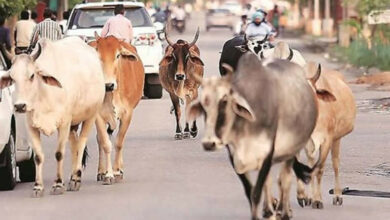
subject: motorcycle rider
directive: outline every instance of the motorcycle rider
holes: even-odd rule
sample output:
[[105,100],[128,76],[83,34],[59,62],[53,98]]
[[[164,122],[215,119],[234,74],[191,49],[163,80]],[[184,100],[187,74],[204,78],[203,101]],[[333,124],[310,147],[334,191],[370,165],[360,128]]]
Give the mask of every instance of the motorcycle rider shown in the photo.
[[265,19],[266,15],[265,12],[261,11],[256,11],[252,16],[252,22],[248,25],[246,30],[245,33],[248,38],[252,38],[260,36],[264,36],[268,35],[269,39],[269,41],[273,41],[274,37],[276,34],[271,25],[268,24]]
[[186,29],[185,28],[185,23],[186,13],[182,6],[181,5],[177,5],[179,6],[173,11],[174,23],[176,27],[177,28],[178,28],[177,26],[179,22],[182,22],[182,30]]

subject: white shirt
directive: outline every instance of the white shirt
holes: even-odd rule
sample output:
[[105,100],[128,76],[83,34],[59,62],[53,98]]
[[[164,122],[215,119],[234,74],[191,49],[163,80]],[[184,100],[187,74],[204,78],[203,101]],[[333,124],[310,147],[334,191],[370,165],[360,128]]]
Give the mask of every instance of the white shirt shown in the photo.
[[245,32],[248,38],[249,37],[264,36],[268,34],[268,35],[272,35],[276,34],[272,31],[272,27],[266,23],[264,22],[263,22],[258,26],[256,26],[253,22],[248,25],[246,30]]
[[175,11],[174,15],[177,20],[185,20],[186,14],[184,10],[185,9],[180,8],[177,8]]
[[33,33],[36,24],[34,21],[30,20],[21,20],[17,22],[15,27],[16,35],[16,46],[19,47],[28,47],[30,44],[30,39]]

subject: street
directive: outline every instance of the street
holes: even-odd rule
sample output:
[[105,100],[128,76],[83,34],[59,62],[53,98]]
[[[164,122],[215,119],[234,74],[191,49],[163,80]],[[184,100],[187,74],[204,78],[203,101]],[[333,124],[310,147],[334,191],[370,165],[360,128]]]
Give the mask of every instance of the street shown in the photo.
[[[175,127],[174,115],[169,114],[171,106],[169,96],[165,91],[163,98],[158,100],[142,100],[135,110],[130,128],[127,134],[124,150],[124,182],[106,186],[96,181],[98,153],[95,130],[90,135],[88,145],[90,158],[82,177],[82,185],[79,192],[66,192],[62,195],[56,196],[48,194],[56,176],[56,161],[54,156],[56,149],[56,136],[42,138],[45,155],[44,171],[45,197],[38,199],[31,198],[33,183],[19,183],[13,191],[0,191],[0,219],[128,219],[143,220],[162,219],[183,220],[218,219],[225,220],[250,219],[250,210],[241,184],[230,164],[225,150],[211,153],[203,151],[200,140],[203,135],[203,118],[199,119],[200,134],[195,139],[178,141],[174,141]],[[351,85],[358,105],[358,112],[354,131],[342,140],[340,174],[342,187],[361,190],[390,191],[390,150],[389,145],[390,135],[390,112],[379,112],[372,110],[365,104],[368,100],[387,97],[388,92],[368,90],[366,85]],[[342,220],[347,219],[390,219],[390,198],[382,198],[351,196],[345,195],[342,207],[332,205],[332,196],[328,192],[333,186],[334,175],[329,156],[322,184],[324,210],[317,210],[310,207],[302,208],[298,205],[296,198],[296,184],[293,180],[290,197],[294,219],[303,219],[307,220],[320,219]],[[191,42],[196,30],[199,25],[201,30],[198,44],[205,67],[205,77],[219,76],[218,62],[223,43],[233,36],[229,29],[212,29],[208,32],[205,31],[203,14],[197,13],[192,16],[183,35],[171,34],[171,39],[175,40],[179,37]],[[301,51],[307,61],[321,62],[323,67],[340,69],[343,65],[327,61],[321,53],[314,53],[305,46],[306,41],[301,39],[283,38],[294,48]],[[70,149],[67,147],[64,165],[66,184],[70,176]],[[274,197],[278,197],[277,182],[278,165],[272,168]],[[348,71],[345,76],[349,82],[357,76]],[[261,217],[261,205],[258,213]]]

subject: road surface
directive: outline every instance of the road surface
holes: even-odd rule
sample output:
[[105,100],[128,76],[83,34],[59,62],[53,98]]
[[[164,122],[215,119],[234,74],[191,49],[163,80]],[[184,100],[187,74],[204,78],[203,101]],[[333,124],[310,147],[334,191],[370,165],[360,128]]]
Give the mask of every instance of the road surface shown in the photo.
[[[197,138],[190,140],[174,141],[175,122],[174,115],[169,114],[171,106],[169,96],[165,93],[161,100],[142,100],[136,109],[125,143],[124,155],[125,171],[125,178],[122,183],[106,186],[96,182],[97,162],[98,154],[94,131],[88,142],[90,157],[88,165],[83,174],[81,191],[77,192],[70,192],[57,196],[49,195],[50,188],[55,178],[56,163],[54,156],[56,148],[55,137],[43,137],[43,145],[46,157],[44,167],[45,197],[38,199],[31,198],[33,183],[19,183],[13,191],[0,192],[0,219],[41,219],[124,219],[147,220],[161,219],[182,220],[210,220],[221,219],[225,220],[250,219],[249,207],[240,183],[228,161],[226,151],[209,153],[202,150],[200,139],[203,134],[203,121],[199,122],[200,134]],[[386,92],[368,91],[365,86],[352,85],[359,107],[355,130],[342,141],[340,174],[342,186],[348,186],[353,189],[367,190],[390,191],[390,134],[390,116],[386,111],[378,113],[370,109],[370,99],[386,97]],[[329,159],[323,179],[322,193],[325,209],[316,211],[310,207],[302,209],[296,203],[295,182],[292,187],[291,198],[294,219],[328,219],[337,220],[352,219],[356,220],[379,219],[390,219],[390,199],[352,196],[344,196],[344,203],[342,207],[332,206],[332,196],[327,192],[333,186],[333,172]],[[205,66],[205,77],[218,76],[218,61],[223,42],[232,36],[228,29],[213,29],[209,32],[205,32],[202,15],[196,13],[187,26],[186,32],[180,37],[188,41],[192,41],[196,26],[200,26],[202,31],[198,43]],[[286,39],[292,46],[302,51],[307,60],[322,62],[324,67],[339,68],[340,65],[326,61],[321,54],[314,54],[307,50],[304,39]],[[66,176],[70,176],[70,151],[68,147],[64,166]],[[345,74],[348,80],[354,79],[354,74]],[[275,183],[273,189],[277,196],[277,188]],[[274,177],[278,167],[276,166],[273,172]],[[171,38],[176,39],[177,35],[173,34]]]

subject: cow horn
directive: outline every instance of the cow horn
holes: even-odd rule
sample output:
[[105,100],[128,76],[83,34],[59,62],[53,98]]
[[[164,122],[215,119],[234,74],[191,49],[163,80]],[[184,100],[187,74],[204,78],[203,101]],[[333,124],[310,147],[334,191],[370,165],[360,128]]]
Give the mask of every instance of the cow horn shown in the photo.
[[96,41],[100,39],[100,37],[96,31],[94,33],[95,39]]
[[189,48],[190,47],[194,46],[198,39],[200,30],[199,31],[199,27],[198,26],[197,31],[195,35],[194,40],[189,44]]
[[319,64],[317,70],[316,74],[309,80],[313,83],[313,85],[317,82],[320,77],[321,73],[321,64]]
[[173,46],[174,44],[169,38],[167,33],[168,27],[168,22],[166,26],[164,29],[165,38],[167,42],[170,46]]
[[40,56],[42,48],[41,50],[41,46],[39,42],[37,45],[38,47],[37,52],[34,54],[30,55],[33,61],[34,61]]
[[288,55],[287,60],[291,61],[293,57],[293,51],[290,47],[289,49],[289,53],[290,51],[289,57]]

